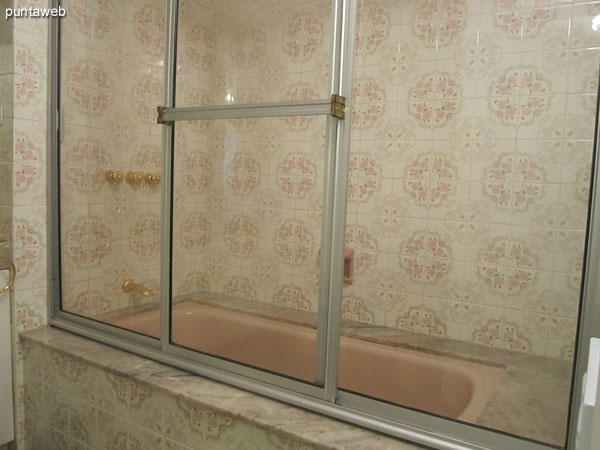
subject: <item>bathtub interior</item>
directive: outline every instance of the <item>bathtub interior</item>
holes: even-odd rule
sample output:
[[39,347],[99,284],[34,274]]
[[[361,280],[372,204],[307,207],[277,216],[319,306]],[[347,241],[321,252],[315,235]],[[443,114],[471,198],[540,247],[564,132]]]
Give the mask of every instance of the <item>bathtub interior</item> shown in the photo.
[[[396,404],[464,421],[474,422],[482,411],[503,374],[503,368],[446,357],[342,336],[340,359],[340,389],[360,393]],[[183,301],[174,305],[172,315],[172,342],[180,346],[308,382],[314,379],[316,360],[316,329],[308,325],[300,325],[258,315],[190,301]],[[114,325],[152,336],[159,335],[158,309],[113,318],[109,321]]]

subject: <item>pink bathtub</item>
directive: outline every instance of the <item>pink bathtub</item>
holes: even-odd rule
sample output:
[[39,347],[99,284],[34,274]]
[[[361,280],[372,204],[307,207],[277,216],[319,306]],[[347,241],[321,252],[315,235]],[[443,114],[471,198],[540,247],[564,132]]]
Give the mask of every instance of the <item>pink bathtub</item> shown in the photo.
[[[342,336],[341,341],[339,384],[341,388],[402,405],[469,422],[475,421],[484,408],[503,372],[498,368],[360,340]],[[314,380],[316,352],[316,330],[247,314],[195,303],[186,302],[176,305],[173,311],[173,325],[172,340],[176,344],[311,382]],[[152,311],[113,321],[116,325],[150,335],[158,335],[158,311]]]

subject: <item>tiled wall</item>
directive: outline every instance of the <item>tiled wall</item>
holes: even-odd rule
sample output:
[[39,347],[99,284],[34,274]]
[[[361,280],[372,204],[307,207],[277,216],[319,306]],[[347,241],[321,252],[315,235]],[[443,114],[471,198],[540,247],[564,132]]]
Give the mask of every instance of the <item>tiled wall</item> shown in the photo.
[[[93,315],[138,304],[158,301],[159,282],[160,214],[160,185],[126,183],[111,184],[104,177],[106,170],[139,171],[145,173],[161,173],[161,126],[156,123],[156,107],[162,103],[165,23],[165,2],[161,0],[126,2],[71,0],[63,2],[68,14],[62,22],[61,85],[61,104],[63,125],[61,132],[61,207],[63,306],[66,310],[84,315]],[[122,291],[122,284],[127,278],[144,285],[151,291],[147,297]]]
[[[23,391],[23,373],[22,360],[17,333],[46,323],[47,304],[46,247],[46,132],[47,64],[47,24],[46,20],[22,19],[16,20],[2,21],[0,34],[1,46],[0,66],[6,74],[2,75],[2,103],[4,107],[4,122],[0,127],[0,164],[6,169],[0,177],[2,205],[12,205],[6,215],[6,208],[2,208],[4,220],[4,230],[10,233],[10,246],[17,271],[17,278],[11,293],[11,304],[13,343],[13,365],[16,411],[16,445],[23,444],[24,434]],[[2,3],[2,7],[45,7],[47,2],[39,1],[10,0]]]
[[[13,39],[12,24],[3,21],[0,25],[0,104],[3,110],[3,117],[0,126],[0,183],[3,187],[0,191],[0,255],[10,255],[10,235],[12,227],[12,164],[13,158],[12,151],[13,119],[13,93],[12,89],[13,83]],[[0,5],[3,9],[9,5],[8,0],[3,0]]]
[[372,0],[359,2],[347,229],[347,245],[356,249],[356,273],[354,285],[345,289],[344,316],[356,320],[563,359],[572,358],[579,297],[591,165],[600,44],[600,32],[592,30],[592,18],[600,14],[600,3],[573,4],[569,1],[497,0],[408,1]]

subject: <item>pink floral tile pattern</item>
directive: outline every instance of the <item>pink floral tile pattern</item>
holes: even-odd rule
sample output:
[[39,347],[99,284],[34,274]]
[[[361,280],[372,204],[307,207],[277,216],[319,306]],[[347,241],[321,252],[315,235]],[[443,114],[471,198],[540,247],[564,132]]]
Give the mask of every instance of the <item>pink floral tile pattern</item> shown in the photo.
[[31,224],[24,220],[16,219],[13,224],[13,242],[15,246],[20,248],[41,246],[43,242],[43,237],[40,231]]
[[343,318],[351,320],[355,320],[360,322],[371,323],[375,323],[374,315],[372,311],[369,310],[362,299],[358,298],[352,298],[344,297],[342,301],[341,309]]
[[423,126],[443,126],[447,124],[448,120],[460,110],[460,104],[457,100],[462,96],[462,87],[455,81],[454,81],[449,73],[442,72],[437,74],[427,74],[411,89],[410,94],[409,113],[417,119]]
[[234,276],[228,281],[223,290],[224,294],[232,297],[243,298],[252,300],[256,300],[258,296],[255,290],[251,281],[247,277],[239,276]]
[[355,201],[364,202],[368,201],[381,187],[382,178],[381,167],[373,158],[365,154],[354,154],[350,156],[349,167],[348,198]]
[[92,216],[93,217],[82,217],[66,231],[65,236],[66,242],[70,243],[66,248],[66,254],[70,258],[78,265],[82,267],[89,265],[98,265],[108,253],[110,245],[111,236],[104,222],[101,218]]
[[146,214],[141,216],[130,230],[129,238],[131,247],[137,256],[142,260],[147,260],[157,255],[159,251],[160,221],[159,217],[154,214]]
[[551,9],[539,8],[521,11],[509,11],[498,14],[495,18],[495,22],[496,26],[510,37],[516,39],[521,39],[522,36],[526,37],[533,36],[540,34],[544,28],[552,19],[553,14]]
[[352,117],[352,122],[353,126],[361,128],[368,129],[372,127],[382,115],[385,111],[385,106],[383,102],[387,100],[383,86],[373,78],[367,78],[356,80],[353,86],[353,95],[354,99]]
[[67,305],[66,304],[65,309],[72,313],[87,316],[91,316],[110,311],[112,306],[109,300],[104,297],[100,291],[86,291],[81,293]]
[[473,332],[473,337],[474,341],[485,345],[502,348],[521,351],[531,351],[531,343],[522,333],[517,325],[508,321],[491,320],[483,327]]
[[213,176],[213,170],[211,162],[207,155],[197,152],[188,154],[183,163],[182,180],[191,193],[198,194],[205,192],[212,180]]
[[514,211],[524,211],[541,196],[543,188],[540,182],[544,181],[545,176],[538,163],[533,160],[529,155],[513,154],[505,154],[495,161],[493,165],[489,167],[486,174],[489,181],[483,186],[484,194],[494,202],[499,208],[509,208]]
[[299,220],[290,219],[284,222],[282,226],[278,228],[275,234],[275,247],[277,252],[285,263],[292,265],[299,265],[305,262],[313,252],[312,248],[314,244],[313,241],[312,232],[305,223]]
[[418,156],[416,160],[411,163],[406,170],[406,175],[407,180],[404,181],[404,191],[418,204],[424,206],[438,206],[442,204],[447,197],[455,192],[454,184],[450,182],[456,179],[457,170],[443,155],[437,154],[429,154],[425,153]]
[[300,153],[289,154],[286,158],[277,168],[277,184],[287,197],[294,198],[302,198],[315,186],[317,173],[316,166],[310,159],[308,155]]
[[203,26],[197,26],[189,31],[186,36],[186,41],[185,52],[194,66],[202,70],[206,70],[210,68],[214,62],[216,57],[216,39],[213,33]]
[[209,290],[209,283],[206,276],[201,272],[193,272],[188,274],[187,274],[181,283],[178,293],[182,295],[192,293],[205,291]]
[[316,16],[310,15],[300,15],[293,18],[286,26],[283,40],[284,52],[294,61],[304,61],[309,60],[314,53],[323,45],[324,37],[324,32],[323,25]]
[[550,92],[550,83],[545,79],[534,69],[527,67],[512,67],[491,86],[489,106],[506,125],[524,125],[532,123],[536,117],[549,108],[549,101],[545,96]]
[[98,115],[103,113],[111,102],[113,97],[112,90],[112,84],[109,76],[102,66],[92,61],[81,61],[73,67],[71,71],[67,74],[67,79],[66,92],[78,108],[80,113],[91,115]]
[[437,281],[448,269],[450,265],[450,250],[442,239],[437,233],[424,231],[415,233],[406,242],[402,244],[400,249],[401,255],[399,259],[400,264],[414,281],[429,283]]
[[114,24],[115,14],[115,9],[112,3],[108,0],[98,0],[98,9],[94,11],[86,7],[85,4],[75,3],[70,5],[71,16],[76,27],[88,37],[97,36],[105,36],[112,28]]
[[467,21],[468,8],[467,3],[463,0],[452,0],[440,2],[435,0],[428,0],[423,2],[415,14],[415,20],[414,31],[416,35],[423,43],[427,47],[443,47],[451,45],[454,39],[459,33],[465,29]]
[[[499,292],[511,295],[515,295],[525,288],[533,281],[534,273],[531,269],[537,266],[537,256],[530,250],[525,242],[518,240],[507,238],[497,238],[490,244],[485,249],[482,253],[480,259],[485,264],[479,267],[479,274],[488,286]],[[507,269],[499,266],[510,267],[513,269]]]
[[190,213],[182,226],[181,233],[182,240],[186,247],[192,251],[199,251],[203,249],[210,240],[210,226],[208,221],[205,216],[199,213]]
[[111,163],[110,157],[107,153],[104,145],[97,139],[80,139],[75,144],[68,152],[65,159],[65,163],[70,166],[85,166],[108,167]]
[[304,294],[301,288],[293,285],[284,285],[274,294],[273,299],[274,304],[293,309],[309,311],[312,311],[311,303]]
[[257,26],[251,25],[243,25],[238,32],[236,36],[236,41],[232,49],[232,55],[237,65],[241,67],[254,66],[262,55],[265,53],[266,43],[266,34],[264,30]]
[[446,326],[437,318],[435,312],[432,311],[426,308],[418,307],[413,307],[405,314],[396,318],[396,327],[409,331],[440,336],[446,336],[447,334]]
[[261,177],[260,168],[257,161],[251,153],[247,152],[242,152],[235,155],[233,159],[226,164],[226,181],[231,187],[234,192],[239,195],[248,195],[256,189]]
[[234,256],[243,257],[248,257],[256,252],[258,245],[258,228],[251,218],[245,215],[236,215],[229,221],[225,227],[224,233],[225,239],[225,243]]
[[359,10],[357,20],[357,30],[355,38],[355,51],[359,54],[372,54],[382,47],[389,33],[388,29],[389,25],[389,14],[383,10],[378,4],[371,4],[369,5],[363,5]]
[[160,55],[164,50],[165,16],[164,12],[150,5],[145,5],[136,11],[134,17],[135,35],[141,42],[145,51],[152,55]]

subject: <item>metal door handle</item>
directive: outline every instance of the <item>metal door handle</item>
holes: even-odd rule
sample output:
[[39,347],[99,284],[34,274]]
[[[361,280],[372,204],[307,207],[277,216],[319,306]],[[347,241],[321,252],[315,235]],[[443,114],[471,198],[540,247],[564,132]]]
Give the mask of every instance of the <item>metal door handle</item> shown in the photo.
[[14,283],[16,276],[16,269],[14,264],[11,259],[8,258],[3,256],[0,256],[0,260],[2,260],[6,261],[9,265],[9,279],[8,283],[4,288],[0,289],[0,294],[10,289]]

